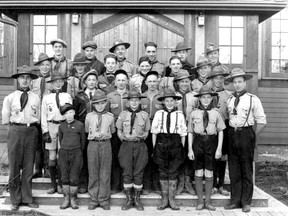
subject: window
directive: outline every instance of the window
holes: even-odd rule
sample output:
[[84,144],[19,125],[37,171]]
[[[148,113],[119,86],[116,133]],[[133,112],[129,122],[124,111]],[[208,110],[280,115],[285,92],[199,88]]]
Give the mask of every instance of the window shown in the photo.
[[220,57],[219,61],[224,64],[243,64],[243,60],[244,40],[244,18],[241,16],[219,16],[219,41]]
[[34,62],[38,61],[38,57],[41,52],[45,53],[49,56],[53,56],[53,52],[52,47],[50,43],[51,40],[57,38],[57,15],[34,15],[33,18],[33,62]]

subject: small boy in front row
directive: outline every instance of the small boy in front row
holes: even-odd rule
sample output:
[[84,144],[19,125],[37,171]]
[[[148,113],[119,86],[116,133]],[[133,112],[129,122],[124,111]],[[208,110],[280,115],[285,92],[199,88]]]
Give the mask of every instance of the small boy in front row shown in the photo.
[[[223,131],[225,128],[225,124],[223,120],[219,111],[214,107],[212,102],[213,96],[217,96],[217,93],[212,92],[211,88],[209,86],[203,85],[199,92],[195,97],[199,97],[199,103],[198,108],[193,111],[192,112],[189,118],[188,125],[188,156],[190,160],[195,160],[195,186],[198,199],[196,210],[203,210],[204,208],[211,211],[215,211],[216,209],[210,202],[213,184],[213,170],[215,159],[219,159],[222,153]],[[205,174],[205,204],[203,197],[203,174]]]
[[83,150],[85,146],[85,142],[86,138],[84,124],[79,121],[74,119],[75,111],[72,104],[67,103],[60,107],[60,113],[65,117],[65,121],[60,124],[58,132],[60,144],[59,156],[58,160],[60,169],[62,174],[61,178],[63,187],[64,201],[60,208],[61,209],[66,209],[71,205],[72,209],[78,209],[77,202],[77,192],[80,174],[82,169],[83,163]]

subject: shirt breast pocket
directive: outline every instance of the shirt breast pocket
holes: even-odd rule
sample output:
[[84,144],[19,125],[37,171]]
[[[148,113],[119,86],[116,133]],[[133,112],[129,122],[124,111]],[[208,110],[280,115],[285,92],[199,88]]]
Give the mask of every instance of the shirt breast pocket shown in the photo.
[[32,105],[31,108],[32,111],[31,114],[33,117],[38,117],[39,107],[35,105]]
[[123,124],[123,130],[124,134],[130,134],[130,130],[131,126],[130,121],[125,121]]

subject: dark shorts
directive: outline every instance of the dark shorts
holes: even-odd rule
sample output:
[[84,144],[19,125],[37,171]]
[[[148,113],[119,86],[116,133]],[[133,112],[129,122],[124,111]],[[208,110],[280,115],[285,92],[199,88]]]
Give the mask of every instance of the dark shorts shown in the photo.
[[217,148],[218,140],[217,135],[204,135],[194,134],[193,146],[193,150],[195,159],[194,167],[195,165],[195,170],[206,169],[212,171],[213,171],[214,164],[215,160],[215,153]]

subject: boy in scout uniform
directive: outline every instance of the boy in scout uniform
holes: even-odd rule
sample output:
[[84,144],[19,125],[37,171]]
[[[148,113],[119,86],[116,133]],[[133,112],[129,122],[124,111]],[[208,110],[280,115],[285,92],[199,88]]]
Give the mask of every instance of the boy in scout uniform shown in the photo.
[[[247,92],[246,88],[247,80],[251,79],[252,75],[245,73],[241,68],[234,68],[231,72],[230,76],[225,80],[228,82],[232,82],[235,89],[235,91],[227,101],[229,120],[228,137],[229,143],[228,152],[229,174],[231,182],[231,203],[223,208],[228,209],[242,208],[242,212],[249,212],[253,194],[253,160],[255,147],[257,138],[267,122],[263,107],[258,97]],[[253,127],[256,121],[256,128],[254,132]]]
[[126,59],[125,55],[126,53],[126,48],[127,50],[130,46],[130,44],[128,43],[126,43],[121,40],[116,40],[113,45],[109,50],[110,52],[115,54],[117,57],[117,63],[116,70],[121,69],[126,71],[130,79],[135,73],[136,75],[137,69],[136,64]]
[[[213,184],[213,171],[214,163],[215,159],[219,159],[222,154],[223,131],[225,128],[225,124],[218,110],[214,108],[212,102],[213,96],[217,96],[217,93],[212,92],[209,86],[204,85],[200,90],[196,97],[199,97],[199,107],[192,112],[189,118],[188,125],[188,139],[189,151],[188,156],[190,160],[195,160],[194,164],[195,168],[195,186],[198,198],[198,202],[195,210],[203,210],[204,208],[211,211],[215,211],[216,209],[210,202]],[[203,197],[203,175],[205,175],[205,204]]]
[[157,71],[160,77],[163,77],[164,75],[165,65],[157,60],[157,44],[156,44],[153,42],[148,42],[144,44],[145,50],[145,56],[147,56],[148,57],[152,68],[150,69],[153,71]]
[[161,184],[162,197],[162,201],[161,205],[156,208],[159,210],[163,210],[170,204],[171,210],[179,210],[179,208],[175,201],[175,197],[177,186],[177,177],[179,174],[179,169],[182,165],[184,161],[184,151],[185,139],[187,135],[187,130],[186,121],[184,116],[182,112],[177,110],[176,106],[177,100],[181,99],[181,96],[176,96],[174,92],[170,89],[165,89],[163,96],[159,97],[157,101],[161,101],[164,105],[163,109],[156,111],[152,124],[151,131],[154,150],[153,154],[153,158],[158,167],[160,184]]
[[[227,157],[228,149],[227,151],[228,145],[228,139],[227,132],[229,124],[228,125],[227,101],[231,94],[229,91],[225,90],[224,85],[224,81],[225,77],[229,75],[229,74],[222,65],[219,65],[214,67],[212,73],[206,79],[211,80],[212,84],[212,91],[217,93],[218,95],[213,98],[214,107],[217,107],[225,123],[226,127],[223,132],[223,134],[222,155],[220,159],[215,162],[214,172],[213,175],[214,179],[213,185],[213,189],[212,193],[216,193],[218,192],[223,195],[225,196],[229,196],[229,192],[224,188],[224,184],[226,165]],[[216,179],[219,178],[219,181]]]
[[[129,106],[126,111],[121,112],[118,118],[116,123],[117,131],[118,136],[122,142],[119,153],[119,163],[123,170],[123,183],[124,189],[126,196],[126,203],[122,206],[122,210],[127,210],[133,207],[133,203],[137,210],[143,211],[144,210],[143,206],[140,201],[140,196],[143,185],[143,176],[144,170],[148,161],[147,147],[144,140],[147,138],[150,127],[150,121],[149,116],[146,112],[141,110],[140,99],[144,97],[135,89],[131,89],[127,97],[124,98],[128,100]],[[133,192],[132,191],[134,187],[134,201],[133,199]]]
[[88,191],[90,196],[91,200],[88,207],[89,210],[93,210],[99,205],[105,210],[110,210],[109,197],[110,199],[110,179],[111,175],[112,153],[111,145],[110,140],[114,132],[115,134],[115,128],[114,117],[112,113],[106,111],[106,107],[108,99],[103,91],[97,90],[94,95],[92,99],[93,111],[87,114],[85,121],[85,129],[88,134],[89,145],[88,146],[88,159],[89,181]]
[[93,41],[86,41],[82,46],[82,50],[83,50],[86,57],[87,62],[88,60],[88,64],[86,67],[85,71],[87,72],[93,69],[97,71],[99,77],[101,75],[105,72],[105,68],[103,63],[98,60],[96,56],[97,44]]
[[101,90],[105,92],[106,95],[112,92],[112,91],[116,90],[115,83],[115,76],[114,74],[116,70],[117,60],[117,59],[116,55],[112,54],[107,54],[104,58],[104,63],[106,70],[103,74],[99,76],[98,81],[98,85]]
[[85,146],[86,138],[84,124],[79,121],[74,119],[75,111],[72,104],[67,103],[60,107],[60,114],[65,117],[65,121],[60,124],[58,133],[59,137],[60,146],[59,153],[58,164],[61,171],[61,180],[63,185],[63,189],[64,199],[63,203],[60,207],[60,209],[66,209],[71,205],[72,209],[78,209],[77,200],[77,193],[79,178],[83,163],[83,157],[82,152]]
[[62,88],[64,84],[64,80],[65,78],[61,73],[57,72],[53,72],[50,80],[46,82],[51,83],[53,88],[50,94],[44,95],[42,102],[41,111],[41,126],[43,135],[43,139],[45,143],[45,147],[49,152],[49,162],[48,164],[50,172],[51,180],[51,186],[47,193],[52,194],[56,192],[62,193],[61,176],[60,170],[58,168],[58,187],[56,183],[57,161],[56,154],[57,156],[57,150],[59,146],[58,140],[59,136],[58,135],[59,124],[65,120],[64,116],[60,112],[60,107],[67,103],[72,104],[72,99],[69,93],[62,92]]
[[29,86],[32,79],[38,79],[37,75],[31,73],[31,69],[26,65],[19,68],[17,74],[13,74],[12,78],[16,79],[19,85],[18,89],[4,98],[2,112],[2,124],[6,126],[10,124],[7,141],[8,154],[9,168],[10,172],[9,177],[9,188],[11,204],[11,210],[18,210],[21,203],[28,205],[31,208],[38,208],[38,204],[33,202],[32,191],[32,183],[33,165],[38,138],[38,133],[37,126],[40,122],[40,100],[39,96],[30,90]]

